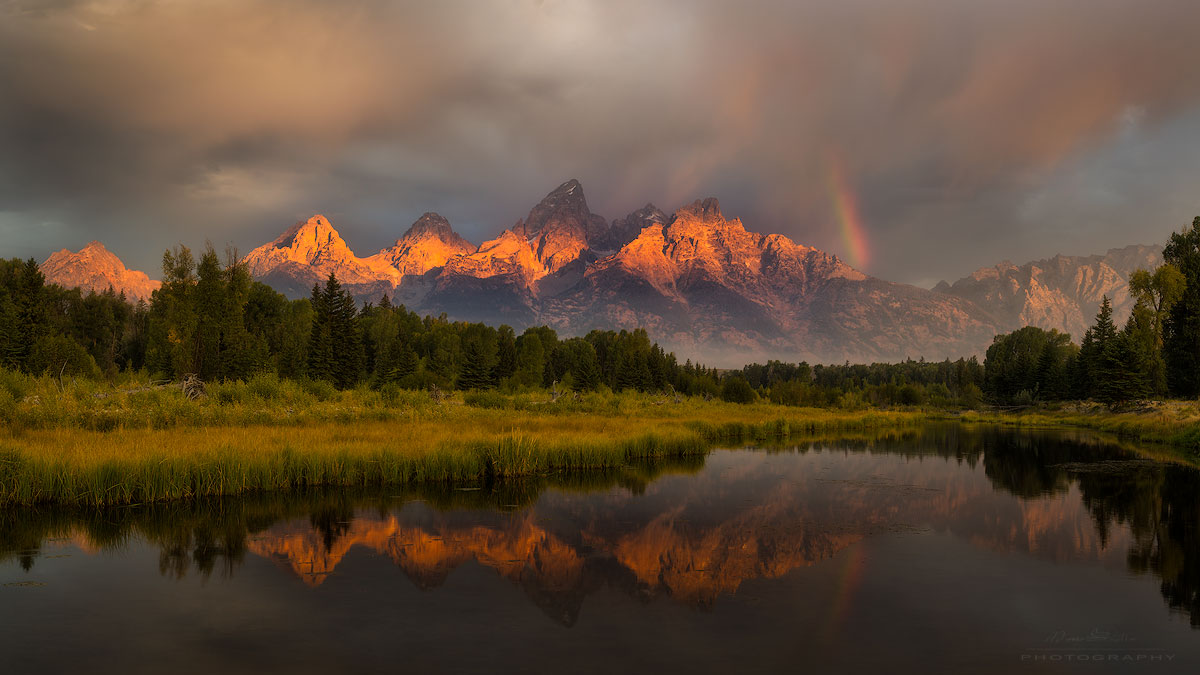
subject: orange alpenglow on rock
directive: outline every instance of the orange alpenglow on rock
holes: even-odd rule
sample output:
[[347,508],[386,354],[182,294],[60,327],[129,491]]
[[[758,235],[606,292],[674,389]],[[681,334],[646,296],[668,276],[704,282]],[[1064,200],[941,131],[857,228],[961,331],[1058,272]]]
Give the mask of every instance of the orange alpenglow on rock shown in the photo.
[[124,293],[129,301],[149,300],[152,293],[162,284],[158,281],[150,279],[144,272],[127,269],[121,260],[97,241],[92,241],[75,254],[64,248],[52,255],[39,266],[46,282],[67,288],[79,288],[85,291],[102,292],[110,288],[119,293]]
[[[874,278],[833,255],[778,234],[759,233],[724,215],[716,198],[699,199],[669,215],[651,204],[609,223],[590,210],[579,181],[571,179],[555,188],[510,228],[477,247],[458,235],[443,216],[426,212],[390,246],[367,258],[357,257],[328,218],[318,214],[294,225],[273,241],[252,250],[245,258],[250,274],[291,298],[303,298],[332,273],[358,301],[376,302],[384,295],[418,313],[523,328],[545,324],[565,335],[582,335],[593,329],[644,329],[665,348],[698,360],[737,363],[766,359],[801,360],[825,362],[960,358],[983,354],[995,335],[1028,324],[1068,331],[1078,337],[1090,322],[1103,295],[1111,297],[1117,320],[1129,313],[1128,277],[1138,267],[1153,269],[1161,262],[1161,247],[1132,246],[1089,257],[1060,256],[1019,266],[1006,262],[933,290]],[[58,252],[42,266],[51,282],[102,290],[111,285],[135,299],[146,298],[158,283],[128,269],[96,242],[77,254]]]
[[442,267],[453,257],[474,253],[476,248],[453,230],[449,222],[438,213],[424,213],[392,247],[383,250],[365,260],[375,270],[383,270],[386,275],[388,267],[401,277],[409,275],[423,275],[434,269]]
[[393,246],[367,258],[357,258],[323,215],[298,224],[270,243],[255,249],[246,258],[252,274],[290,297],[303,297],[332,272],[359,301],[377,301],[385,293],[416,312],[517,327],[546,324],[565,334],[583,334],[594,328],[619,329],[645,328],[665,347],[707,360],[732,347],[740,360],[760,356],[828,360],[958,356],[983,350],[996,332],[989,315],[966,300],[870,277],[834,256],[779,235],[748,231],[739,219],[726,219],[714,197],[679,208],[671,217],[650,204],[612,223],[591,212],[579,181],[571,179],[551,191],[517,224],[476,248],[454,232],[447,220],[434,213],[423,214]]
[[304,276],[322,280],[332,273],[344,284],[372,283],[378,280],[378,275],[371,265],[356,256],[327,218],[319,214],[291,227],[272,242],[254,249],[244,259],[252,275],[256,277],[266,277],[282,269],[298,271]]

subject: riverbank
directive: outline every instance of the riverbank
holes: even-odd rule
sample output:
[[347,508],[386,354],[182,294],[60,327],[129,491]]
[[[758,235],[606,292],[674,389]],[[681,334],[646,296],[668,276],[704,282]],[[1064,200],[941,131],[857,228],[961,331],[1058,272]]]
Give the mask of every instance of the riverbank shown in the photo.
[[1114,412],[1101,405],[1084,402],[1072,403],[1050,408],[1034,408],[1009,412],[987,411],[967,411],[959,414],[931,413],[931,418],[956,420],[967,423],[982,423],[1023,428],[1061,428],[1084,429],[1110,435],[1126,441],[1163,444],[1194,458],[1200,455],[1200,403],[1192,401],[1163,401],[1148,404],[1136,410],[1121,412]]
[[919,425],[927,416],[919,412],[801,410],[762,403],[743,405],[698,399],[631,394],[565,395],[553,401],[550,394],[456,394],[439,401],[425,392],[378,392],[362,390],[315,395],[304,390],[302,383],[251,383],[210,387],[201,400],[189,400],[179,390],[160,389],[101,392],[39,392],[39,400],[23,399],[0,440],[0,505],[51,503],[100,506],[322,486],[357,486],[437,482],[476,484],[498,478],[551,474],[619,467],[642,459],[703,454],[716,445],[777,442],[800,436],[875,433]]
[[1072,428],[1092,430],[1130,441],[1164,443],[1194,457],[1200,445],[1200,412],[1194,404],[1175,404],[1137,413],[1114,414],[1084,407],[1019,412],[834,410],[794,408],[767,403],[737,404],[666,395],[596,393],[554,396],[545,391],[505,395],[497,392],[432,394],[418,391],[360,389],[338,392],[324,384],[257,378],[249,382],[211,385],[195,400],[179,388],[132,381],[118,387],[89,382],[61,383],[49,378],[8,379],[0,389],[0,506],[48,503],[103,506],[325,486],[363,486],[442,482],[479,484],[501,478],[550,475],[620,467],[646,459],[700,455],[720,445],[802,442],[848,436],[876,438],[938,420],[1032,428]]

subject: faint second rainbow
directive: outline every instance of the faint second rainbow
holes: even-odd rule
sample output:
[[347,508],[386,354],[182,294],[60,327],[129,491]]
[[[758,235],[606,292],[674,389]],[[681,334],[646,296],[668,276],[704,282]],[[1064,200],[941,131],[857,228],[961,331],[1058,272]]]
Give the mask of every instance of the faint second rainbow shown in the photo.
[[860,269],[870,262],[870,252],[868,242],[859,213],[855,196],[846,177],[842,161],[836,153],[830,151],[826,157],[825,178],[834,214],[839,226],[846,249],[848,262],[853,266]]

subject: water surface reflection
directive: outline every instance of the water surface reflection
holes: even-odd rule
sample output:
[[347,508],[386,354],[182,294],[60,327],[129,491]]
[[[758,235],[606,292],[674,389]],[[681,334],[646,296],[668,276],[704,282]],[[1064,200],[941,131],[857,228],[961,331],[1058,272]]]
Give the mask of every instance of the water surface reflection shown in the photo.
[[[742,602],[761,603],[774,592],[799,594],[793,601],[821,604],[815,640],[863,612],[860,588],[874,584],[928,584],[927,571],[950,561],[975,574],[963,588],[922,588],[924,602],[949,607],[945,628],[984,605],[1009,602],[995,594],[1016,575],[1092,570],[1114,588],[1089,586],[1101,595],[1139,575],[1156,578],[1167,608],[1156,621],[1200,626],[1200,507],[1196,469],[1176,463],[1151,461],[1077,434],[1037,433],[935,426],[900,437],[769,450],[720,451],[703,458],[653,463],[608,473],[453,490],[434,487],[354,493],[316,492],[84,512],[40,510],[4,513],[0,533],[0,571],[8,584],[33,577],[65,550],[121,552],[148,545],[156,549],[163,579],[233,579],[252,561],[267,561],[298,589],[321,589],[381,578],[380,567],[363,568],[362,557],[384,562],[421,592],[461,594],[452,582],[461,569],[466,578],[483,571],[506,584],[558,626],[575,627],[595,596],[599,618],[611,609],[613,593],[647,607],[662,602],[726,620],[722,607]],[[1013,627],[1014,645],[1043,639],[1036,629]],[[912,608],[880,605],[872,610],[900,622]],[[1047,563],[1017,572],[1015,559]]]

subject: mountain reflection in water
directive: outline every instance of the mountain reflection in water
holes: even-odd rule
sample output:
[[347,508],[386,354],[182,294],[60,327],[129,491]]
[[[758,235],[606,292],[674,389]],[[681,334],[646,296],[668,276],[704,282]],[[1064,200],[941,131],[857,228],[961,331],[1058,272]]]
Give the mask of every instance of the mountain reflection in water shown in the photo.
[[769,450],[720,451],[703,458],[657,462],[616,472],[496,485],[477,490],[425,487],[369,493],[315,492],[169,504],[94,512],[29,510],[0,513],[0,564],[15,557],[26,570],[34,569],[56,540],[66,538],[86,551],[118,549],[131,540],[144,539],[160,549],[160,573],[179,578],[196,573],[234,575],[249,555],[267,559],[312,588],[329,583],[352,550],[386,558],[419,589],[438,589],[464,563],[481,565],[513,584],[554,621],[574,625],[588,596],[605,587],[648,601],[663,598],[705,611],[750,580],[779,578],[793,570],[825,560],[875,534],[933,531],[959,537],[981,549],[1022,554],[1058,562],[1093,561],[1159,577],[1164,601],[1200,627],[1200,507],[1196,468],[1138,458],[1127,451],[1071,433],[1019,433],[945,425],[894,438]]

